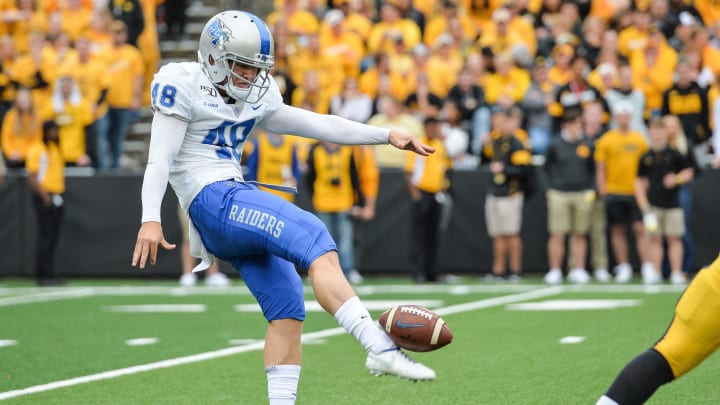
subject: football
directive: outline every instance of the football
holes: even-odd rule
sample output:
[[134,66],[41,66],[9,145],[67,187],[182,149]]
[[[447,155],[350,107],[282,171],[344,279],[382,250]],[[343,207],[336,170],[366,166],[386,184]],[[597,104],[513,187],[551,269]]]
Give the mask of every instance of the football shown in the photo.
[[398,305],[382,313],[378,320],[380,324],[394,342],[399,346],[405,349],[416,352],[429,352],[445,346],[452,341],[453,335],[444,320],[436,313],[424,307],[416,305]]

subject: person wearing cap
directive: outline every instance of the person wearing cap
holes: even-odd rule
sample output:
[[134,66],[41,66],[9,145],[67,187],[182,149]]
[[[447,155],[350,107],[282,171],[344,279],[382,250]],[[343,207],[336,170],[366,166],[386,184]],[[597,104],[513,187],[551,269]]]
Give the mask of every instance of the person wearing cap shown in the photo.
[[63,220],[64,206],[64,201],[62,196],[65,191],[65,179],[64,172],[65,160],[62,155],[59,143],[59,129],[56,123],[52,120],[43,122],[42,129],[42,141],[33,144],[29,149],[25,167],[27,171],[29,184],[33,192],[32,196],[37,222],[37,238],[35,272],[38,286],[62,284],[62,281],[56,279],[54,262],[56,249]]
[[590,72],[587,76],[587,80],[590,85],[598,89],[603,96],[606,97],[608,91],[618,86],[619,82],[617,63],[603,62],[597,66],[597,68]]
[[447,97],[449,91],[457,82],[457,77],[463,66],[463,58],[451,35],[445,32],[437,38],[436,43],[428,60],[426,72],[430,78],[433,90],[439,96],[443,98]]
[[424,119],[424,128],[425,136],[421,139],[427,144],[435,147],[435,154],[425,157],[407,155],[404,167],[404,176],[407,189],[412,204],[411,215],[411,227],[412,231],[411,244],[411,257],[414,265],[413,280],[417,282],[435,282],[439,281],[437,269],[437,254],[440,242],[440,225],[442,214],[442,205],[445,201],[446,197],[445,193],[448,187],[447,171],[452,167],[452,162],[446,151],[443,140],[444,136],[440,122],[435,116],[430,116]]
[[633,270],[629,260],[629,251],[626,227],[630,226],[635,236],[637,251],[642,263],[642,274],[656,271],[647,256],[647,240],[643,226],[642,216],[634,196],[639,158],[649,149],[644,136],[630,127],[633,108],[632,104],[623,101],[615,105],[613,111],[617,121],[617,127],[608,131],[597,141],[595,154],[596,170],[596,184],[599,198],[604,199],[607,221],[609,225],[612,251],[617,264],[614,270],[616,283],[628,283],[632,278]]
[[566,43],[564,44],[557,45],[553,48],[552,55],[552,65],[549,69],[548,74],[548,79],[553,85],[558,87],[563,86],[570,82],[574,76],[570,63],[575,53],[575,51],[572,45]]
[[643,220],[649,240],[648,255],[654,266],[654,272],[643,273],[643,282],[647,284],[657,284],[662,282],[661,268],[664,256],[663,237],[667,242],[667,256],[670,266],[670,280],[672,284],[686,284],[686,277],[682,270],[683,254],[682,237],[686,231],[680,202],[679,191],[681,186],[691,181],[693,177],[693,169],[689,159],[670,146],[668,133],[661,118],[654,118],[650,123],[651,150],[642,155],[639,162],[638,175],[635,186],[635,195],[637,203],[643,215]]
[[648,121],[653,114],[657,114],[662,107],[662,101],[663,93],[672,86],[674,73],[678,57],[676,52],[667,44],[661,30],[651,28],[647,42],[643,48],[637,49],[630,55],[630,64],[632,68],[634,87],[640,89],[645,94],[646,106],[643,117]]
[[594,181],[593,141],[583,137],[580,111],[574,110],[564,116],[560,134],[552,139],[545,155],[545,168],[549,185],[546,193],[548,212],[548,231],[550,235],[547,246],[550,271],[545,275],[544,280],[547,284],[560,284],[563,279],[562,264],[565,253],[565,238],[571,234],[572,266],[567,275],[567,280],[572,283],[583,284],[587,283],[592,279],[585,268],[587,249],[587,235],[590,225],[591,212],[595,194],[593,189]]
[[529,53],[534,54],[537,45],[534,41],[534,34],[531,41],[521,36],[519,32],[511,28],[513,19],[510,11],[506,8],[501,7],[495,10],[492,15],[492,19],[483,27],[482,34],[476,43],[479,48],[490,48],[494,54],[508,52],[516,45],[523,45],[528,49]]
[[507,53],[503,53],[495,56],[494,60],[496,71],[487,77],[485,85],[485,97],[488,104],[499,104],[507,108],[517,103],[521,102],[531,83],[531,79],[529,73],[525,70],[515,66],[511,55]]
[[689,11],[682,11],[678,16],[678,23],[674,30],[668,38],[668,43],[675,51],[680,52],[688,45],[690,44],[692,35],[695,28],[699,23],[695,17]]
[[[514,135],[516,123],[513,121],[514,109],[519,111],[519,107],[505,108],[497,106],[493,108],[494,129],[499,136],[486,138],[484,150],[485,156],[489,160],[490,177],[485,206],[485,217],[488,233],[493,241],[493,254],[492,277],[497,278],[508,277],[512,280],[518,280],[522,275],[522,242],[520,235],[523,202],[522,179],[531,164],[531,154],[523,142]],[[510,274],[506,274],[506,263],[509,267]]]
[[342,11],[334,9],[327,12],[320,29],[320,46],[326,54],[333,58],[335,62],[341,64],[345,78],[350,77],[356,78],[360,73],[360,66],[362,58],[365,56],[365,46],[361,38],[355,33],[346,29],[343,24],[345,17]]

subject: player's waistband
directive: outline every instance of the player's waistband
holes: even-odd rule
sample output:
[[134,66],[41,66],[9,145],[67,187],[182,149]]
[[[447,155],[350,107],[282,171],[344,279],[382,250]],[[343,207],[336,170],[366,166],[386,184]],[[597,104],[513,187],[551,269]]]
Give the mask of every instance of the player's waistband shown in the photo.
[[264,187],[267,188],[282,192],[294,194],[298,194],[297,188],[292,186],[288,186],[278,185],[266,183],[254,181],[249,181],[241,179],[228,179],[217,182],[218,183],[224,183],[229,186],[233,186],[238,183]]

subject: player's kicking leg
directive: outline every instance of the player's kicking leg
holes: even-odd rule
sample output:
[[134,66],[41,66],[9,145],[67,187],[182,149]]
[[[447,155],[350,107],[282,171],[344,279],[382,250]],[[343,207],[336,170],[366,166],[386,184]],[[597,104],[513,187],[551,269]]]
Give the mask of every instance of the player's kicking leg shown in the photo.
[[720,344],[720,257],[707,268],[699,272],[683,294],[677,304],[674,317],[664,336],[650,349],[638,356],[625,366],[606,393],[597,401],[596,405],[631,405],[644,403],[662,385],[680,377],[691,370],[716,351]]
[[411,359],[402,352],[372,318],[353,291],[351,286],[341,271],[336,251],[328,251],[317,258],[312,264],[309,269],[310,278],[317,300],[326,311],[334,316],[339,323],[353,336],[361,343],[368,353],[366,364],[367,369],[374,375],[383,375],[388,374],[412,380],[433,380],[436,376],[433,370]]

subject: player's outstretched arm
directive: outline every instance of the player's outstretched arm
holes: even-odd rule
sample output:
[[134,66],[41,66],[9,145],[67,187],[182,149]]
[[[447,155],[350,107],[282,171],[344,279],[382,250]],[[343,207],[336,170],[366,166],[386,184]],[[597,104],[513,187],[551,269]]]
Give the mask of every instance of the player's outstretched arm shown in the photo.
[[391,130],[389,134],[389,143],[399,149],[411,151],[423,156],[427,156],[434,153],[435,149],[432,147],[423,143],[416,137],[407,133]]
[[260,125],[271,132],[283,134],[293,134],[318,140],[348,145],[371,144],[385,144],[389,143],[400,149],[412,151],[425,156],[435,151],[432,147],[425,145],[412,135],[397,131],[390,131],[386,129],[352,121],[335,115],[320,114],[310,111],[282,104],[278,109],[264,119]]
[[151,128],[151,139],[147,165],[143,181],[142,192],[142,225],[139,231],[132,259],[132,266],[138,266],[144,268],[148,258],[153,266],[156,262],[158,245],[168,250],[176,248],[174,244],[170,244],[164,239],[161,222],[160,209],[167,185],[169,176],[169,168],[180,150],[188,122],[156,111]]

